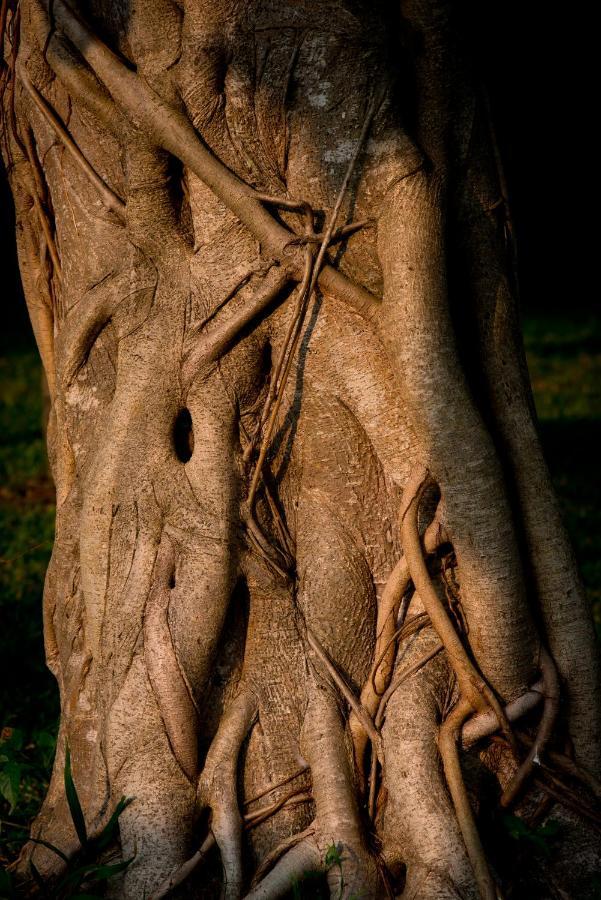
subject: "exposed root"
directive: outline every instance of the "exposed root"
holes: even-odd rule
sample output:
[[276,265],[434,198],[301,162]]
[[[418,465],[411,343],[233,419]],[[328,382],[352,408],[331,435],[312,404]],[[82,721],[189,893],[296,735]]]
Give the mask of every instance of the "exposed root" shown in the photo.
[[288,894],[292,885],[308,872],[325,872],[326,868],[323,854],[316,840],[313,826],[298,835],[293,837],[277,848],[277,852],[270,856],[268,861],[272,862],[274,857],[279,858],[284,853],[277,865],[264,877],[262,881],[247,894],[245,900],[275,900]]
[[[209,831],[200,848],[184,863],[151,895],[150,900],[161,900],[190,877],[193,872],[202,864],[209,852],[217,843],[213,831]],[[244,828],[249,829],[263,823],[273,814],[283,808],[308,802],[312,799],[307,792],[299,791],[293,791],[272,804],[245,815],[243,819]],[[280,854],[307,834],[312,833],[313,829],[309,828],[299,836],[294,836],[295,840],[290,842],[287,847],[280,846]]]
[[509,807],[518,796],[535,765],[540,765],[541,757],[547,744],[551,737],[559,709],[560,695],[560,686],[556,667],[547,650],[541,645],[541,658],[540,665],[543,678],[543,691],[544,703],[542,716],[534,742],[526,758],[520,766],[510,785],[505,790],[500,802],[503,807]]
[[243,688],[226,711],[210,749],[198,786],[198,798],[201,805],[212,809],[211,829],[220,850],[224,876],[224,900],[236,900],[241,894],[243,881],[242,860],[242,817],[240,813],[237,792],[237,773],[239,752],[257,712],[257,701],[249,689]]
[[190,689],[178,662],[168,621],[168,613],[170,594],[170,582],[174,567],[174,549],[169,537],[163,535],[155,563],[154,582],[146,606],[144,618],[144,654],[149,677],[165,726],[170,745],[177,761],[189,781],[193,782],[197,775],[197,748],[198,717]]
[[469,700],[461,699],[444,721],[440,729],[438,742],[448,788],[452,798],[461,831],[474,872],[482,900],[497,900],[497,893],[495,884],[490,873],[486,858],[480,839],[461,770],[457,745],[462,725],[473,709]]
[[355,895],[366,899],[376,896],[377,870],[363,839],[349,757],[344,738],[343,722],[335,700],[327,690],[313,687],[302,733],[302,749],[311,767],[316,817],[312,825],[313,833],[303,833],[275,850],[261,867],[261,873],[279,856],[279,861],[248,896],[252,899],[284,896],[295,879],[300,879],[307,872],[327,872],[331,896],[345,898]]

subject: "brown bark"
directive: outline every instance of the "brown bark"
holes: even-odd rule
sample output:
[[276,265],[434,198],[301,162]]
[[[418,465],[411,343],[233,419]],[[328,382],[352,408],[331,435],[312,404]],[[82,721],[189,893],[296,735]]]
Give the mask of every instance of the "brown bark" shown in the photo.
[[[52,397],[48,442],[57,492],[57,533],[44,596],[45,652],[61,690],[61,728],[53,778],[32,835],[78,853],[61,780],[67,741],[89,832],[102,827],[121,794],[134,798],[121,817],[119,853],[134,860],[112,894],[132,899],[190,889],[193,896],[282,897],[308,869],[323,873],[332,897],[496,897],[526,883],[531,896],[583,896],[598,847],[599,672],[591,622],[536,436],[506,244],[494,212],[505,196],[486,107],[455,32],[452,3],[412,0],[403,3],[131,0],[125,7],[98,0],[22,0],[8,11],[3,94],[3,149],[17,209],[17,237],[26,298]],[[495,855],[480,823],[499,816],[500,799],[530,819],[544,790],[560,791],[563,843],[547,873],[525,873]],[[50,880],[61,863],[41,846],[30,844],[18,868],[25,885],[30,858]]]

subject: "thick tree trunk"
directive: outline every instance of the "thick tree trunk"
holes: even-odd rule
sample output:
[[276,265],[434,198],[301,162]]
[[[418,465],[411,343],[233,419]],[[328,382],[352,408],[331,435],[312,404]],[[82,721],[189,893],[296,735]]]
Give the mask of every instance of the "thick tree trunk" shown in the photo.
[[[54,776],[32,834],[74,855],[79,847],[62,785],[67,743],[89,832],[103,827],[121,794],[134,799],[120,818],[120,854],[134,859],[113,894],[131,899],[190,888],[193,896],[277,898],[308,870],[324,873],[332,897],[410,897],[585,896],[598,848],[600,751],[599,671],[591,620],[539,447],[514,298],[505,195],[486,106],[455,31],[452,6],[441,0],[366,3],[355,0],[82,2],[25,0],[5,5],[4,153],[16,204],[18,249],[26,297],[52,399],[48,441],[57,494],[57,531],[43,602],[47,660],[61,687],[62,719]],[[537,825],[549,814],[549,796],[564,827],[551,865],[526,872],[493,851],[500,802]],[[29,845],[19,865],[25,882],[30,858],[50,880],[63,863],[39,845]]]

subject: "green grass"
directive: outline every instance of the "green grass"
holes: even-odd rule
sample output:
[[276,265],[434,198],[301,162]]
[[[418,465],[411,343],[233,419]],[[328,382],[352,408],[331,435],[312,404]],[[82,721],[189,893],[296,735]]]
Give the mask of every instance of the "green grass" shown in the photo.
[[593,605],[597,628],[601,630],[601,478],[598,461],[601,448],[601,317],[581,315],[573,319],[558,315],[528,317],[524,323],[525,343],[545,453],[561,503],[567,527],[573,541],[583,578]]
[[48,474],[42,428],[41,374],[36,352],[31,346],[17,343],[12,346],[4,346],[0,363],[0,728],[0,866],[13,857],[23,841],[26,826],[39,807],[46,785],[54,749],[54,736],[58,711],[58,698],[53,679],[44,664],[41,611],[43,581],[52,546],[54,511],[53,488]]
[[[42,431],[41,373],[35,352],[30,345],[22,342],[5,348],[0,363],[0,623],[0,727],[0,865],[13,859],[26,834],[26,827],[38,808],[47,783],[59,703],[54,682],[44,665],[41,626],[41,604],[44,573],[50,554],[53,531],[53,496],[47,466]],[[590,596],[594,602],[597,622],[601,626],[601,479],[597,462],[601,419],[601,318],[577,314],[570,318],[564,315],[530,315],[525,322],[525,338],[544,447]]]

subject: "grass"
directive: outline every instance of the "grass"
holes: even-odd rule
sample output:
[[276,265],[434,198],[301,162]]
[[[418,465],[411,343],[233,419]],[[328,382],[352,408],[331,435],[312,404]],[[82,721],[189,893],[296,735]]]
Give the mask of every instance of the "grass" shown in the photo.
[[53,488],[48,472],[42,430],[41,374],[36,352],[30,344],[18,343],[3,347],[0,364],[0,728],[0,865],[12,859],[24,840],[27,825],[40,806],[53,757],[58,706],[58,698],[53,679],[44,664],[41,618],[41,599],[44,576],[52,547],[54,510]]
[[[44,665],[41,626],[41,602],[44,574],[51,550],[53,530],[53,491],[48,473],[42,430],[41,372],[34,348],[22,339],[10,345],[5,340],[0,369],[0,681],[0,866],[14,858],[27,833],[27,827],[45,792],[53,752],[59,701],[53,680]],[[587,587],[593,602],[597,624],[601,629],[601,480],[597,463],[601,417],[601,318],[577,313],[570,317],[558,314],[534,314],[525,318],[525,338],[544,447]]]
[[560,500],[568,530],[572,538],[583,578],[592,603],[598,631],[601,634],[601,479],[598,460],[601,447],[601,317],[592,315],[570,318],[557,314],[527,317],[524,325],[525,341],[544,450]]

